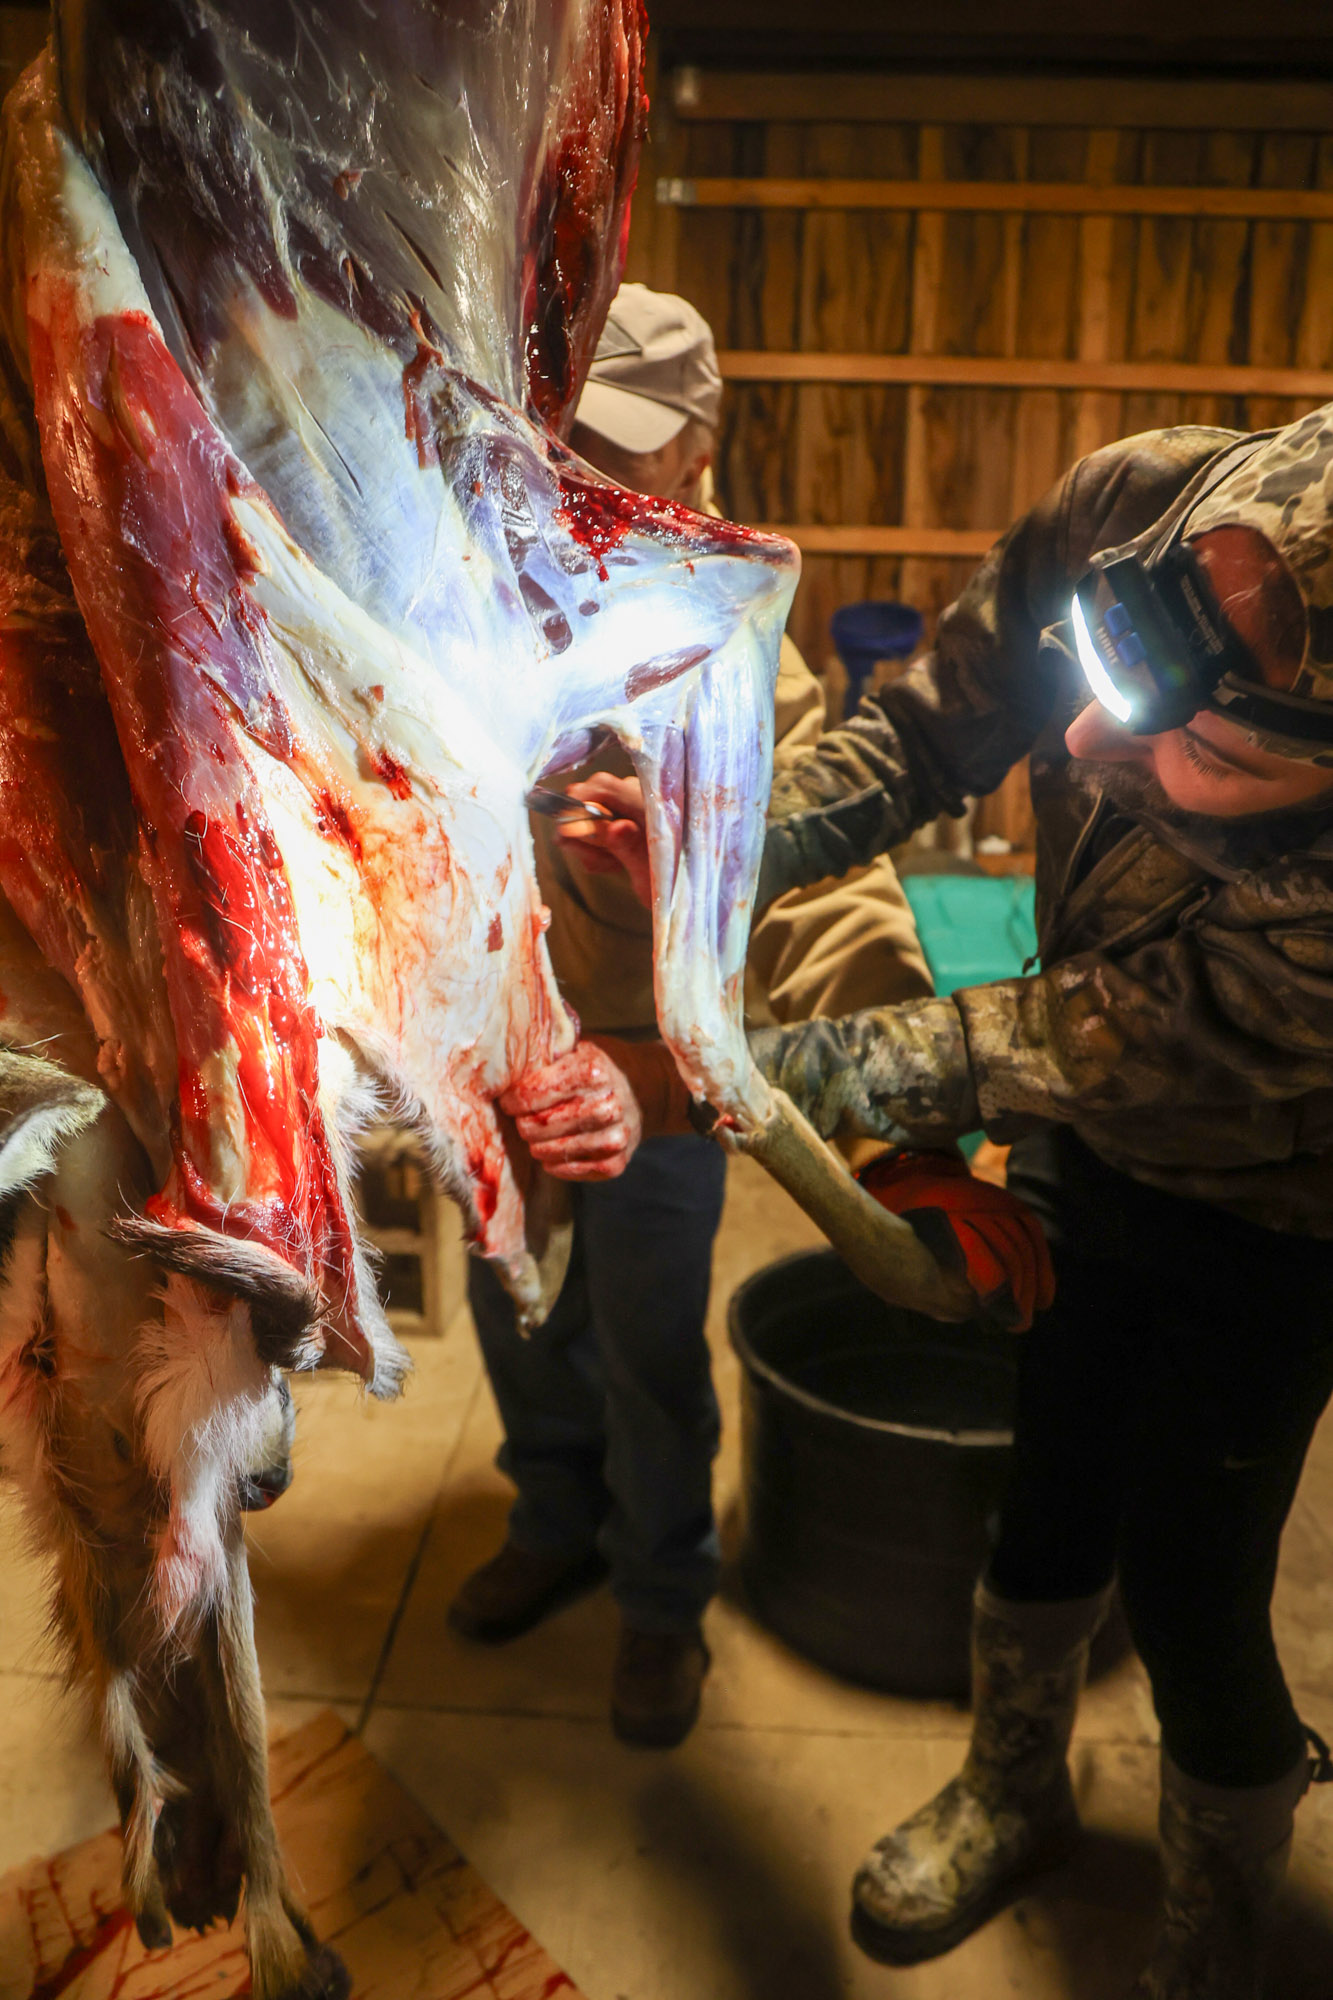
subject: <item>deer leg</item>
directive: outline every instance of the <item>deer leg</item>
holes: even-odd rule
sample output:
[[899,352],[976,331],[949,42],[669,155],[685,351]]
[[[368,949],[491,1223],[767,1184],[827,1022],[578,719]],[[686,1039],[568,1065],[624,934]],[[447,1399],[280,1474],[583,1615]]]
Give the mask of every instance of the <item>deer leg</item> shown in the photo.
[[122,1893],[144,1946],[150,1950],[164,1949],[172,1944],[172,1925],[154,1854],[159,1782],[155,1780],[153,1759],[134,1704],[132,1675],[122,1673],[109,1676],[101,1701],[103,1740],[121,1821],[123,1842]]
[[140,1321],[152,1308],[152,1273],[101,1244],[94,1191],[99,1180],[134,1183],[137,1150],[112,1112],[67,1148],[83,1156],[61,1172],[39,1175],[36,1188],[14,1197],[0,1293],[0,1423],[7,1469],[15,1478],[33,1534],[54,1560],[53,1624],[73,1679],[90,1687],[125,1835],[124,1894],[145,1944],[154,1949],[170,1943],[171,1925],[154,1858],[154,1833],[162,1780],[140,1718],[138,1681],[145,1636],[137,1627],[137,1609],[147,1598],[161,1497],[134,1447],[134,1403],[128,1363]]
[[255,2000],[346,2000],[351,1986],[339,1956],[331,1947],[318,1944],[308,1920],[290,1895],[270,1806],[265,1713],[253,1633],[253,1599],[239,1517],[233,1513],[224,1530],[226,1561],[225,1585],[213,1619],[207,1673],[217,1681],[211,1697],[218,1756],[218,1776],[243,1860],[245,1879],[245,1918]]
[[[170,1943],[171,1920],[199,1928],[236,1910],[241,1875],[201,1741],[206,1734],[190,1640],[164,1634],[156,1615],[153,1590],[168,1513],[169,1490],[148,1458],[139,1405],[141,1330],[161,1314],[156,1269],[106,1236],[106,1225],[148,1182],[147,1164],[119,1114],[108,1106],[94,1126],[63,1148],[51,1174],[26,1201],[44,1234],[39,1283],[11,1287],[7,1304],[34,1292],[26,1309],[39,1330],[22,1350],[38,1396],[28,1428],[39,1441],[45,1538],[56,1555],[56,1621],[75,1675],[92,1688],[124,1833],[123,1892],[145,1942],[158,1948]],[[17,1277],[20,1244],[16,1242],[10,1277]]]
[[255,2000],[343,2000],[348,1982],[335,1953],[319,1947],[287,1890],[268,1801],[266,1739],[238,1502],[253,1471],[271,1474],[285,1447],[286,1419],[277,1378],[266,1364],[251,1367],[242,1352],[251,1336],[220,1306],[204,1366],[234,1344],[238,1374],[221,1377],[215,1424],[196,1393],[184,1350],[167,1378],[179,1414],[193,1420],[197,1456],[215,1452],[215,1476],[193,1489],[202,1548],[222,1559],[199,1567],[206,1587],[171,1627],[163,1626],[160,1581],[178,1498],[152,1427],[143,1392],[145,1356],[162,1364],[160,1273],[107,1234],[106,1225],[146,1183],[146,1164],[122,1119],[109,1106],[89,1129],[65,1143],[53,1171],[43,1158],[36,1188],[20,1197],[0,1292],[0,1441],[36,1533],[56,1561],[55,1623],[73,1674],[93,1689],[124,1829],[124,1892],[145,1944],[158,1949],[170,1943],[172,1921],[197,1928],[234,1915],[244,1888]]

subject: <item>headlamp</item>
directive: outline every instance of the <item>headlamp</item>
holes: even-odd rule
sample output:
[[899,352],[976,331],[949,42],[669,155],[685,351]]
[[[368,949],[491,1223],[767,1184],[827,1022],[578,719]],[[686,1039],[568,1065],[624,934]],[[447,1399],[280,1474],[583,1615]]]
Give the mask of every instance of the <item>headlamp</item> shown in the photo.
[[1076,590],[1070,614],[1079,660],[1095,696],[1117,720],[1144,736],[1179,727],[1208,703],[1224,675],[1235,674],[1251,684],[1260,680],[1257,666],[1222,614],[1207,578],[1188,543],[1178,542],[1147,564],[1135,553],[1112,551],[1096,559]]
[[1156,537],[1097,554],[1076,589],[1067,624],[1049,635],[1062,649],[1075,651],[1094,696],[1119,723],[1144,736],[1179,727],[1206,707],[1241,728],[1255,745],[1280,755],[1333,768],[1333,703],[1304,692],[1282,692],[1266,684],[1262,669],[1228,622],[1186,534],[1197,506],[1265,443],[1268,434],[1258,434],[1221,453],[1171,508]]

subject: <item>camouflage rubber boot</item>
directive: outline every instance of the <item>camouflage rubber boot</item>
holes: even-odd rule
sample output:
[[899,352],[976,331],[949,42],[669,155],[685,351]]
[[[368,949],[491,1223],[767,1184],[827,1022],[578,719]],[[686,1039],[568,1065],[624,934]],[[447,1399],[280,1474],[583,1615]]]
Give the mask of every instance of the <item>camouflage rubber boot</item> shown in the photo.
[[983,1582],[974,1599],[972,1658],[974,1723],[971,1745],[963,1769],[937,1797],[875,1846],[853,1882],[853,1933],[866,1952],[891,1964],[909,1964],[944,1953],[960,1942],[1015,1895],[1029,1877],[1064,1857],[1080,1831],[1066,1760],[1091,1640],[1106,1610],[1110,1592],[1062,1603],[1018,1604],[998,1598]]
[[1152,1959],[1133,1989],[1133,2000],[1260,2000],[1263,1990],[1263,1948],[1266,1920],[1281,1887],[1291,1847],[1295,1807],[1310,1782],[1311,1764],[1305,1754],[1284,1778],[1261,1788],[1224,1788],[1189,1779],[1163,1754],[1159,1824],[1164,1876],[1163,1910]]

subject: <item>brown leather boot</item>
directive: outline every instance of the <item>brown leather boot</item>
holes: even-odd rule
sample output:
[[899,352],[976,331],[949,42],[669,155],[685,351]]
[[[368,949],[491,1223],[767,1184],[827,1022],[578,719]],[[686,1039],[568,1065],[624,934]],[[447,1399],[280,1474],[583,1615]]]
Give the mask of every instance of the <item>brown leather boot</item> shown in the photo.
[[698,1717],[704,1679],[712,1661],[699,1628],[683,1633],[642,1631],[623,1623],[613,1676],[611,1714],[614,1733],[621,1741],[641,1747],[672,1748],[684,1740]]
[[1160,1827],[1164,1882],[1162,1916],[1152,1957],[1133,1990],[1133,2000],[1262,2000],[1267,1921],[1281,1888],[1292,1843],[1295,1808],[1311,1780],[1312,1762],[1305,1754],[1284,1777],[1264,1787],[1224,1788],[1188,1778],[1163,1752]]
[[853,1936],[870,1955],[888,1963],[910,1965],[951,1949],[1015,1896],[1030,1877],[1063,1858],[1080,1831],[1066,1759],[1092,1637],[1104,1614],[1110,1593],[1064,1603],[1020,1604],[1004,1601],[981,1583],[975,1596],[972,1645],[974,1722],[971,1745],[963,1769],[939,1795],[877,1844],[862,1864],[853,1884]]
[[606,1562],[594,1551],[575,1558],[529,1551],[507,1540],[499,1552],[466,1579],[449,1608],[446,1620],[453,1631],[471,1640],[495,1645],[516,1638],[573,1599],[596,1586],[606,1575]]

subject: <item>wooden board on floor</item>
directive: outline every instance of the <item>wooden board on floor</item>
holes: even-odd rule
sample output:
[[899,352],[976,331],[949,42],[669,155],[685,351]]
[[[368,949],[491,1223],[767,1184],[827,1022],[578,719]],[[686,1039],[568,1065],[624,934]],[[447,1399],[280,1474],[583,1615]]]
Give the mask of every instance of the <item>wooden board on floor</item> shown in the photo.
[[[276,1818],[291,1877],[321,1939],[335,1943],[351,1973],[353,2000],[580,2000],[577,1990],[465,1861],[448,1839],[331,1712],[272,1746],[272,1787]],[[239,2000],[251,1990],[238,1928],[181,1936],[171,1952],[146,1954],[119,1900],[119,1835],[109,1831],[49,1860],[32,1862],[0,1879],[0,2000]]]

